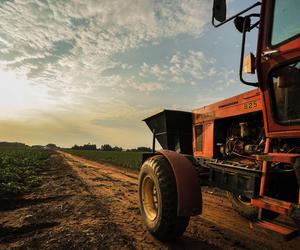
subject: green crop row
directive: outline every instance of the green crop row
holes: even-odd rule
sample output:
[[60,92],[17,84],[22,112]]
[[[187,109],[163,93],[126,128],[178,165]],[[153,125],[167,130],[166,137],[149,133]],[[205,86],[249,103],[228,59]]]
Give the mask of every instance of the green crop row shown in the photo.
[[20,194],[28,190],[33,187],[39,186],[41,184],[38,176],[38,172],[42,170],[46,165],[46,161],[50,156],[52,152],[48,150],[42,149],[34,149],[28,147],[24,148],[0,148],[0,196],[8,195],[13,194]]
[[87,159],[99,162],[110,163],[119,166],[132,169],[139,169],[141,165],[142,159],[142,153],[140,152],[124,152],[110,151],[88,150],[82,150],[64,149],[64,151]]

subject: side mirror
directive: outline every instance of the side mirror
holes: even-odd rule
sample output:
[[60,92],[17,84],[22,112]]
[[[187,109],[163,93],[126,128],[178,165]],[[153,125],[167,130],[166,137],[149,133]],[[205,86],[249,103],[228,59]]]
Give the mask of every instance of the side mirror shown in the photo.
[[217,21],[222,22],[226,20],[226,0],[214,0],[213,7],[213,19],[214,17]]
[[255,74],[255,56],[251,53],[247,55],[244,59],[244,72],[250,74]]
[[234,20],[234,24],[237,30],[241,33],[243,33],[243,30],[245,24],[245,31],[249,30],[249,29],[251,25],[251,21],[250,17],[245,17],[237,16]]

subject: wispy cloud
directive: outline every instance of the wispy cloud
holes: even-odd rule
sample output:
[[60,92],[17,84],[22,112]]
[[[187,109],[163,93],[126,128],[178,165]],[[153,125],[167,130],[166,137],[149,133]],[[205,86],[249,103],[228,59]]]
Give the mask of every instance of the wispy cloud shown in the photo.
[[[210,20],[211,0],[185,0],[133,0],[123,1],[119,0],[87,1],[82,0],[62,1],[14,0],[16,1],[0,1],[0,69],[4,72],[14,72],[28,87],[33,86],[31,94],[37,91],[43,96],[22,109],[23,117],[16,123],[8,121],[4,122],[5,117],[0,115],[3,122],[0,133],[7,133],[7,126],[21,130],[28,130],[26,138],[43,138],[42,134],[33,136],[34,131],[48,130],[52,140],[66,145],[79,138],[94,138],[112,141],[117,144],[126,137],[117,130],[121,127],[114,124],[123,123],[127,134],[141,133],[143,125],[139,121],[148,114],[152,114],[164,105],[163,100],[167,98],[173,102],[173,97],[168,96],[175,85],[184,86],[202,86],[208,77],[216,77],[220,72],[214,68],[215,59],[203,50],[197,49],[179,51],[167,55],[161,54],[168,59],[163,62],[132,63],[119,61],[114,55],[141,48],[147,49],[148,44],[159,46],[161,41],[182,35],[198,39],[203,33],[206,25]],[[1,78],[0,91],[6,91],[5,85],[15,82]],[[30,120],[36,121],[31,127],[27,125]],[[63,134],[67,134],[67,139],[63,139]],[[230,72],[227,79],[232,79]],[[230,80],[225,84],[231,84]]]
[[[3,2],[0,6],[1,22],[0,27],[1,59],[5,62],[5,66],[11,69],[22,68],[28,78],[39,84],[47,84],[49,88],[60,89],[64,92],[67,85],[77,86],[100,85],[107,85],[106,79],[100,77],[102,72],[106,69],[113,67],[117,64],[111,57],[115,53],[138,47],[149,41],[158,41],[165,37],[175,36],[181,33],[199,36],[207,19],[208,1],[187,0],[183,1],[152,1],[148,0],[134,1],[121,1],[117,0],[95,1],[39,1],[30,0],[26,1]],[[124,63],[121,68],[129,68]]]
[[189,84],[194,85],[201,82],[201,80],[208,76],[211,76],[216,73],[213,69],[213,64],[215,63],[215,59],[210,57],[206,55],[201,51],[195,51],[191,50],[186,53],[187,54],[183,54],[179,51],[171,56],[168,63],[160,66],[155,64],[156,65],[150,65],[144,62],[141,66],[139,75],[142,77],[152,76],[156,78],[161,81],[170,83]]

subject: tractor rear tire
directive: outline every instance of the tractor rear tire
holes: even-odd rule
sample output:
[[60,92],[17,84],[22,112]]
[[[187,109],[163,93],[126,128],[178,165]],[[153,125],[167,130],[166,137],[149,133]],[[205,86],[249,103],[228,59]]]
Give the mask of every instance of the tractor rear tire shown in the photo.
[[[258,218],[259,208],[254,206],[250,204],[250,199],[234,194],[230,192],[226,192],[228,197],[231,202],[233,209],[237,212],[242,216],[250,220],[254,220]],[[279,216],[279,214],[275,212],[267,210],[263,210],[263,217],[266,219],[270,220],[274,219]]]
[[227,192],[227,195],[229,199],[231,202],[233,209],[237,212],[242,216],[248,219],[252,220],[257,219],[259,209],[256,207],[250,204],[250,198],[248,201],[248,199],[232,193],[231,192]]
[[176,181],[171,167],[167,159],[161,155],[156,155],[146,160],[141,168],[139,179],[139,201],[141,214],[149,232],[156,238],[162,241],[169,241],[174,240],[182,235],[188,225],[190,217],[188,216],[177,216],[177,194]]

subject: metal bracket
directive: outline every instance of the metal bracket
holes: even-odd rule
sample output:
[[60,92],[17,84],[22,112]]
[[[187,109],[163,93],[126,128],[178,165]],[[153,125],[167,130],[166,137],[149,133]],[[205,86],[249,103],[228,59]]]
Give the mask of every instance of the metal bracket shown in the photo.
[[265,60],[268,60],[273,56],[279,53],[279,50],[274,49],[276,50],[272,50],[264,51],[262,52],[261,55]]

